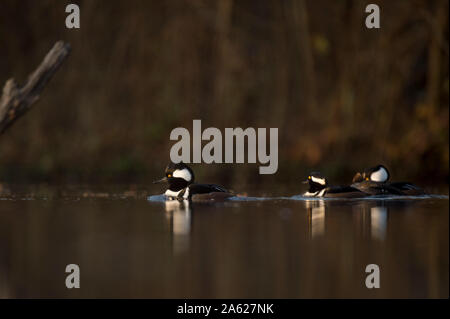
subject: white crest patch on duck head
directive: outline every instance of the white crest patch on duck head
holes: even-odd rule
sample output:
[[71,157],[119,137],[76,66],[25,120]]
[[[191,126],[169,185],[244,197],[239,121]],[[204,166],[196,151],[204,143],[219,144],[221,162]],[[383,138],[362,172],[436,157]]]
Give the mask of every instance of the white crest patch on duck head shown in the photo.
[[184,169],[177,169],[173,172],[172,176],[175,178],[181,178],[185,180],[187,182],[191,182],[193,178],[191,172],[186,168],[182,168]]
[[384,166],[380,165],[377,170],[373,171],[370,175],[370,179],[371,181],[380,182],[386,182],[389,178],[389,174],[387,170]]
[[317,183],[321,185],[326,185],[326,179],[324,178],[322,178],[311,176],[311,180],[315,183]]

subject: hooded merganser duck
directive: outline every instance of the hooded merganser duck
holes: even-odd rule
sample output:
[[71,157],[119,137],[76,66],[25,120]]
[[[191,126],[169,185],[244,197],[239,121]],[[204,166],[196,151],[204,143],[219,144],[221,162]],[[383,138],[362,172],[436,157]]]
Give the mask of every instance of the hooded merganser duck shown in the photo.
[[209,201],[225,200],[224,199],[234,196],[233,194],[221,186],[213,184],[194,184],[194,180],[195,178],[192,169],[182,162],[179,163],[170,163],[165,170],[165,177],[159,180],[154,182],[155,183],[167,182],[169,186],[165,193],[166,197],[170,200],[176,200]]
[[377,166],[367,169],[361,173],[357,172],[353,178],[353,183],[351,186],[356,188],[371,195],[408,195],[406,196],[423,195],[427,193],[421,188],[409,182],[388,182],[390,175],[388,169],[382,165],[377,165]]
[[340,198],[351,198],[362,197],[367,196],[367,194],[351,186],[329,186],[327,179],[322,176],[319,172],[313,172],[309,174],[307,181],[303,182],[309,184],[309,190],[302,195],[308,197],[317,197]]

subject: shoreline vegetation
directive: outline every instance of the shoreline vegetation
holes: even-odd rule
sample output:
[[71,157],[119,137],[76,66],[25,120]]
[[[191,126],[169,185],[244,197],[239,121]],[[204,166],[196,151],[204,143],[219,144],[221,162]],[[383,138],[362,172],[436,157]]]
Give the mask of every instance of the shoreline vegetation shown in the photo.
[[0,137],[0,183],[7,183],[145,183],[152,180],[168,162],[170,149],[175,142],[168,137],[175,127],[190,127],[193,119],[200,119],[205,127],[212,126],[222,130],[227,127],[277,127],[279,134],[278,172],[273,175],[258,175],[258,164],[195,164],[199,179],[229,185],[250,184],[294,184],[312,170],[319,170],[335,183],[350,183],[355,172],[379,163],[386,165],[396,180],[407,180],[422,186],[449,185],[449,86],[448,1],[381,1],[381,28],[377,30],[364,28],[365,3],[361,1],[320,1],[294,0],[278,2],[260,1],[202,1],[126,2],[80,1],[82,27],[77,31],[64,28],[65,4],[50,0],[38,5],[31,1],[4,0],[0,13],[0,38],[3,44],[0,62],[0,86],[13,76],[21,84],[58,39],[72,44],[72,54],[45,89],[37,106]]

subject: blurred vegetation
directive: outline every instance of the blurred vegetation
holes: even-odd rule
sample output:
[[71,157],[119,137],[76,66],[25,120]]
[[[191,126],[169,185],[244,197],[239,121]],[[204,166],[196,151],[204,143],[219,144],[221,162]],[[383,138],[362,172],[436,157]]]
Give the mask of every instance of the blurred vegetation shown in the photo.
[[279,171],[273,176],[258,176],[258,165],[195,165],[200,178],[231,184],[245,182],[296,182],[312,169],[319,169],[333,181],[350,182],[354,171],[380,163],[387,165],[395,179],[405,179],[430,184],[447,184],[449,165],[449,69],[448,1],[377,1],[381,8],[381,29],[365,29],[365,1],[317,1],[297,0],[275,1],[207,1],[75,1],[81,8],[81,30],[65,29],[65,2],[53,0],[33,1],[2,0],[0,6],[0,84],[12,76],[21,84],[56,41],[63,40],[72,43],[72,53],[46,89],[39,103],[0,138],[0,181],[35,181],[85,182],[90,181],[128,181],[145,182],[159,176],[169,159],[169,151],[174,142],[169,140],[170,131],[179,125],[192,130],[192,119],[201,119],[203,127],[279,127]]

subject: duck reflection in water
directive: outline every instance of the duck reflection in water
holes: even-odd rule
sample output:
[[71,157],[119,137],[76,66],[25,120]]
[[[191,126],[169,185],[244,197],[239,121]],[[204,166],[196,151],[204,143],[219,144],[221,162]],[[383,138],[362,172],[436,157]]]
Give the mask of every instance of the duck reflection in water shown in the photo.
[[172,238],[172,249],[174,254],[180,254],[188,251],[189,247],[190,232],[191,230],[192,214],[191,203],[187,200],[166,200],[165,203],[166,218],[169,225]]
[[325,212],[326,208],[324,200],[305,200],[305,206],[308,212],[308,230],[310,238],[314,238],[323,235],[325,230]]
[[362,232],[363,235],[369,235],[372,239],[379,240],[384,240],[386,236],[387,231],[388,217],[388,207],[386,207],[382,201],[378,202],[368,202],[364,201],[355,206],[355,208],[353,217],[356,229]]
[[370,218],[371,234],[372,238],[378,239],[380,240],[384,240],[386,235],[387,223],[388,212],[387,207],[381,206],[377,206],[375,207],[371,207],[370,210]]
[[[375,202],[362,201],[355,205],[354,208],[353,221],[355,226],[355,230],[364,234],[368,234],[373,239],[380,240],[384,240],[386,236],[388,217],[388,208],[381,202]],[[325,234],[325,223],[327,206],[324,200],[308,200],[304,202],[308,213],[308,231],[311,239],[317,238]],[[329,203],[327,204],[331,205],[334,203]]]

